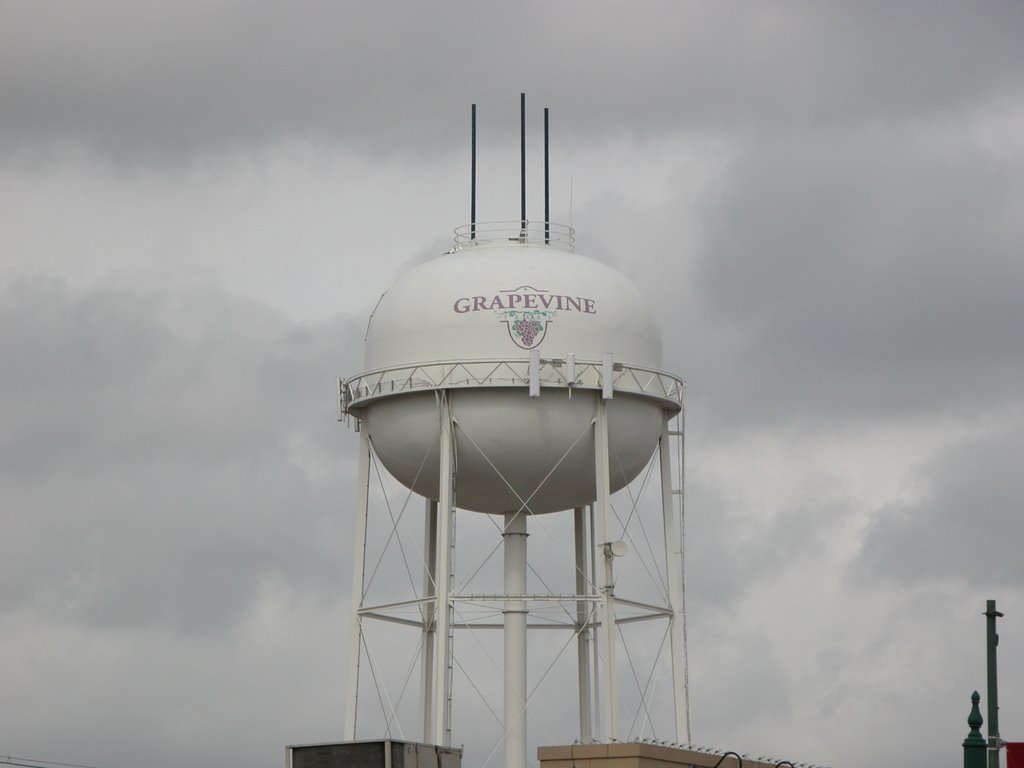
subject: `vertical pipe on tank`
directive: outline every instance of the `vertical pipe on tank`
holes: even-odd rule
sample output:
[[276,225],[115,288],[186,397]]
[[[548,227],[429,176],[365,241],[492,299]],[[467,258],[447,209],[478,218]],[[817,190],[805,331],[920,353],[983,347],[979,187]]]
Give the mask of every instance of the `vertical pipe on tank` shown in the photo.
[[476,226],[476,171],[477,149],[476,134],[477,120],[476,109],[477,105],[473,102],[471,112],[471,203],[470,228],[471,242],[475,242]]
[[604,570],[602,586],[603,600],[603,623],[605,639],[605,654],[607,686],[607,705],[604,712],[605,723],[604,738],[609,740],[618,739],[618,713],[616,659],[617,635],[615,612],[612,539],[612,511],[610,501],[610,473],[609,458],[607,400],[602,397],[597,401],[597,411],[594,425],[595,441],[596,512],[601,526],[601,543],[604,555]]
[[525,93],[521,93],[521,237],[525,242],[526,234],[527,217],[526,210],[526,134],[525,111]]
[[545,106],[544,111],[544,193],[545,205],[544,210],[545,232],[545,244],[550,244],[550,220],[549,197],[549,108]]
[[[683,651],[683,680],[685,693],[686,726],[687,744],[692,740],[692,731],[690,715],[686,611],[686,495],[685,471],[686,459],[686,406],[685,400],[678,416],[677,425],[679,433],[678,450],[678,458],[676,467],[677,475],[677,488],[679,492],[678,516],[679,524],[679,543],[682,565],[681,569],[682,583],[681,597],[683,609],[683,625],[682,629]],[[682,393],[685,398],[685,385]]]
[[449,715],[450,677],[448,673],[451,651],[450,576],[451,550],[450,545],[453,504],[453,426],[448,393],[443,390],[440,397],[440,435],[438,521],[436,554],[435,609],[434,698],[434,744],[448,747],[449,735]]
[[[527,729],[526,708],[527,686],[527,603],[524,599],[505,600],[504,615],[504,768],[527,768]],[[524,511],[506,513],[504,520],[504,588],[506,596],[522,596],[526,593],[527,561],[527,516]]]
[[[601,709],[600,666],[598,647],[598,638],[593,627],[590,631],[592,667],[592,674],[591,678],[593,691],[592,706],[592,727],[594,738],[601,740],[601,723],[599,718]],[[597,568],[597,559],[593,554],[597,552],[596,541],[595,508],[591,503],[588,507],[588,520],[590,563],[590,585],[588,589],[588,593],[592,592],[598,583]],[[590,610],[590,615],[592,622],[595,615],[595,606],[591,603]]]
[[355,525],[355,546],[350,604],[351,608],[349,647],[348,681],[344,731],[344,738],[352,742],[356,737],[356,719],[358,700],[358,683],[362,641],[360,608],[362,604],[365,576],[365,558],[369,492],[370,462],[370,444],[367,430],[360,431],[360,443],[358,461],[356,516]]
[[575,557],[576,623],[578,662],[578,684],[580,740],[587,743],[592,739],[591,720],[590,637],[589,618],[589,601],[579,599],[589,592],[587,577],[586,532],[584,507],[575,507],[574,511]]
[[[428,602],[422,606],[423,634],[421,661],[421,701],[422,743],[430,743],[433,727],[433,659],[435,640],[435,622],[436,608],[432,603]],[[436,595],[437,569],[437,549],[438,501],[427,499],[425,514],[423,591],[424,597],[431,598]]]
[[675,723],[675,742],[686,743],[690,742],[686,680],[686,662],[684,638],[685,628],[685,611],[683,591],[683,553],[681,547],[681,501],[677,506],[673,484],[670,435],[668,426],[671,414],[665,413],[659,447],[660,469],[662,488],[663,528],[670,615],[670,635],[672,674],[672,683]]

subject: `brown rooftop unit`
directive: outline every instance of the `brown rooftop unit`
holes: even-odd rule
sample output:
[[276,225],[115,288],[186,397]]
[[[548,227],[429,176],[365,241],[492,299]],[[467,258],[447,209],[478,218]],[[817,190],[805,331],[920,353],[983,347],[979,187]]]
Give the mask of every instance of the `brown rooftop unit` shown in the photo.
[[462,749],[386,739],[374,741],[360,741],[286,746],[286,768],[461,768]]

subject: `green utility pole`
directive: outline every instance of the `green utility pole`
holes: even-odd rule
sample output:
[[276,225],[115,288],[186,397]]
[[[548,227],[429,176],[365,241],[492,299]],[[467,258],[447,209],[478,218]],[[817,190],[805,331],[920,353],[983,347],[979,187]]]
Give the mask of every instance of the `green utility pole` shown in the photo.
[[999,747],[997,675],[997,656],[998,635],[996,631],[996,619],[1004,615],[1000,612],[996,611],[996,600],[988,600],[985,614],[987,618],[987,696],[988,718],[988,768],[999,768]]

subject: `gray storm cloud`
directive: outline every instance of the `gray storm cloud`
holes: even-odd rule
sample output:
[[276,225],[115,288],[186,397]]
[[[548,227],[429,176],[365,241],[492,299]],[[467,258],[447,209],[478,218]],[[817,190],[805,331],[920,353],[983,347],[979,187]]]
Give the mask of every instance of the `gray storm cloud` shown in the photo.
[[[1024,676],[1019,521],[1015,468],[1021,458],[1024,106],[1024,12],[1018,3],[773,3],[440,3],[102,2],[84,4],[2,3],[0,19],[0,655],[13,661],[1,672],[0,752],[108,767],[276,761],[285,743],[337,738],[343,701],[355,437],[335,422],[334,377],[360,370],[365,315],[398,273],[449,248],[446,232],[468,218],[468,104],[480,103],[482,191],[489,217],[515,216],[517,95],[526,90],[534,122],[543,103],[553,107],[556,220],[576,225],[579,249],[633,277],[663,323],[666,368],[688,379],[687,489],[691,696],[696,742],[839,766],[885,762],[921,767],[958,759],[971,690],[984,684],[979,610],[993,596],[1007,614],[1000,657],[1006,681]],[[1024,699],[1009,685],[1001,702],[1005,735],[1021,730]],[[459,533],[474,557],[492,547],[493,530],[482,520]],[[456,720],[470,735],[491,723],[472,697]],[[402,490],[386,482],[377,522],[406,503]],[[407,585],[403,569],[383,567],[376,583],[385,592]],[[569,713],[539,714],[558,735],[573,728]]]
[[515,94],[524,89],[566,114],[573,142],[600,136],[668,134],[681,130],[739,133],[785,130],[795,126],[885,122],[936,116],[1020,93],[1022,65],[1018,34],[1024,25],[1021,8],[1009,3],[992,3],[988,11],[918,2],[890,5],[870,3],[825,8],[812,2],[759,8],[717,4],[654,2],[628,7],[608,2],[585,6],[533,2],[514,6],[460,2],[428,6],[404,3],[349,4],[192,1],[169,6],[154,2],[55,7],[25,3],[4,5],[0,42],[0,93],[6,106],[0,141],[8,151],[33,153],[47,146],[77,146],[129,161],[180,162],[184,157],[253,149],[288,136],[382,152],[451,151],[465,140],[450,131],[449,114],[462,114],[468,102],[495,93],[509,94],[505,120],[496,119],[488,128],[508,135],[514,130]]
[[56,280],[26,280],[8,287],[0,300],[0,348],[5,364],[0,470],[4,479],[8,555],[2,560],[4,602],[9,611],[101,626],[168,624],[182,631],[212,631],[247,609],[265,579],[279,575],[313,591],[334,594],[340,572],[334,548],[322,546],[326,534],[338,535],[338,521],[333,511],[341,473],[324,476],[318,464],[342,467],[351,447],[333,439],[329,393],[336,341],[359,336],[347,321],[302,330],[259,304],[212,292],[188,295],[112,287],[75,296]]

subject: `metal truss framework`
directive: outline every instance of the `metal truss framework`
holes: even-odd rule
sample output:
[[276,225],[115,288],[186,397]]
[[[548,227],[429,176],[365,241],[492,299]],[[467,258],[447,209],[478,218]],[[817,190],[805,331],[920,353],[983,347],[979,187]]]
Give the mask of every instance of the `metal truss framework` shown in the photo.
[[[539,358],[535,353],[530,359],[449,361],[372,371],[339,383],[339,418],[358,417],[360,407],[376,399],[416,391],[436,391],[439,412],[440,488],[438,500],[426,500],[422,593],[414,599],[366,605],[366,537],[373,447],[366,431],[361,429],[357,495],[345,739],[355,740],[364,619],[409,627],[420,632],[420,716],[423,742],[450,746],[454,631],[505,630],[507,667],[509,644],[525,643],[526,630],[570,631],[577,640],[580,740],[587,741],[599,733],[606,739],[620,738],[616,650],[623,641],[620,626],[630,623],[666,619],[671,660],[675,742],[689,743],[690,735],[685,610],[684,549],[684,383],[675,376],[658,371],[612,363],[610,356],[602,362]],[[600,391],[592,424],[598,494],[594,504],[574,509],[576,591],[572,594],[525,594],[525,570],[509,573],[508,544],[521,539],[525,566],[525,512],[508,513],[505,520],[506,594],[455,592],[454,587],[454,528],[457,501],[454,496],[454,448],[459,427],[451,415],[448,392],[453,389],[490,386],[527,387],[539,396],[541,386]],[[606,401],[619,392],[654,398],[664,404],[664,422],[652,467],[659,468],[664,545],[665,604],[630,599],[615,593],[615,512],[611,503]],[[506,681],[519,677],[506,687],[505,764],[526,764],[513,742],[525,740],[525,707],[533,693],[525,690],[525,670],[505,670]],[[531,606],[560,605],[564,618],[528,621]],[[459,606],[484,609],[504,620],[466,619]],[[649,685],[640,692],[643,707]],[[509,718],[510,705],[520,716]]]

